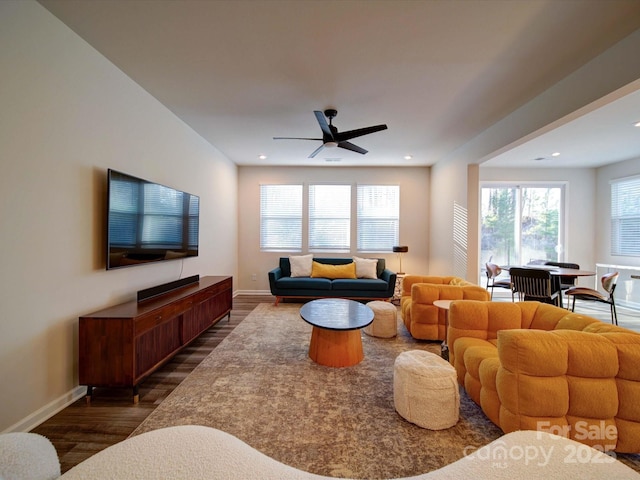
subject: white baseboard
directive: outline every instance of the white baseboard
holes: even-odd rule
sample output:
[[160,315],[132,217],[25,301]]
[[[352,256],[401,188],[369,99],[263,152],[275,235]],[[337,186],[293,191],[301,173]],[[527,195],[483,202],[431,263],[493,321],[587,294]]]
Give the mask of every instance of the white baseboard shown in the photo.
[[86,395],[86,387],[82,386],[78,386],[65,394],[39,409],[23,419],[11,426],[1,433],[20,432],[28,432],[53,416],[82,397]]

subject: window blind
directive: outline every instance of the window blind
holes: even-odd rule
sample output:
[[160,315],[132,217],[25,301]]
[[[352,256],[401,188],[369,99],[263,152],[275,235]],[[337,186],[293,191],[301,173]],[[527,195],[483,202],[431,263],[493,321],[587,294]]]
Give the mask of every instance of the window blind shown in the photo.
[[384,186],[380,185],[357,185],[357,251],[362,252],[391,252],[393,246],[398,244],[399,232],[399,186],[395,185]]
[[350,248],[351,189],[351,185],[309,185],[309,251],[349,252]]
[[260,249],[268,251],[291,251],[298,252],[302,250],[302,185],[260,185]]
[[611,182],[611,254],[621,256],[640,256],[640,215],[640,177],[631,177],[623,179],[615,180]]

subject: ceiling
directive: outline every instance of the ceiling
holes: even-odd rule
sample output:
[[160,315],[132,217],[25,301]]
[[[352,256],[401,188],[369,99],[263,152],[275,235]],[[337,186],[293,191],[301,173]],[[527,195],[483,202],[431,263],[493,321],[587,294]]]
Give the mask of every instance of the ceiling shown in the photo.
[[[100,0],[42,0],[38,1],[236,164],[241,165],[430,166],[640,27],[640,1],[634,0],[422,0],[267,0]],[[556,166],[567,158],[581,166],[619,160],[630,151],[596,155],[586,141],[619,145],[617,128],[595,138],[592,126],[603,119],[589,120],[589,113],[543,141],[541,137],[486,164],[500,166]],[[364,155],[338,148],[326,148],[313,159],[307,158],[322,142],[305,140],[273,140],[274,136],[321,137],[313,111],[331,107],[339,110],[333,124],[342,131],[386,123],[389,129],[352,140],[370,152]],[[636,92],[618,106],[610,106],[608,115],[633,115],[640,121],[640,96]],[[558,150],[563,155],[551,161],[532,161]],[[640,157],[637,128],[628,139]],[[628,122],[628,118],[609,119],[608,123]]]

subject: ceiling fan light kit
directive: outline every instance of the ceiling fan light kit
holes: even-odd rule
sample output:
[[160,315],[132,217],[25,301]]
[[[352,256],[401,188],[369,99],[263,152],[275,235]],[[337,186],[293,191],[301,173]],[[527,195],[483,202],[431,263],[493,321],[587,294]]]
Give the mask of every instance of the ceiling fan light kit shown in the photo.
[[[333,109],[326,109],[324,112],[320,111],[313,111],[322,131],[322,138],[281,137],[274,137],[274,140],[289,139],[322,141],[322,145],[312,152],[308,158],[313,158],[325,148],[333,148],[338,147],[362,154],[367,154],[367,150],[352,143],[348,140],[387,129],[387,125],[383,124],[379,125],[341,132],[332,124],[332,120],[337,116],[337,110]],[[330,121],[327,123],[327,117]]]

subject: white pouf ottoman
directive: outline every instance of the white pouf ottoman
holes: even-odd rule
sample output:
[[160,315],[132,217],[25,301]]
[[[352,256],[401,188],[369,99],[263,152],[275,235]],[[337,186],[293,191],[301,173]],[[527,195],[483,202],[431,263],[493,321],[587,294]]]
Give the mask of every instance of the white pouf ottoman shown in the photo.
[[371,301],[366,304],[374,313],[374,321],[362,330],[368,335],[376,337],[387,338],[395,337],[397,334],[397,307],[390,302],[380,301]]
[[419,350],[415,350],[400,353],[394,362],[394,403],[396,411],[405,419],[421,427],[433,430],[439,430],[451,427],[457,423],[459,418],[460,396],[455,368],[439,356],[435,354]]

